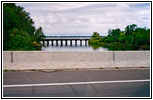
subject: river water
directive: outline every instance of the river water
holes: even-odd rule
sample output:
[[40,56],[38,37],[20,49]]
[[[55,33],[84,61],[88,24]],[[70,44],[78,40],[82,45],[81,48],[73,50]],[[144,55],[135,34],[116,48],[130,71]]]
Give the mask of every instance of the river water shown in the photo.
[[72,46],[70,46],[70,42],[69,40],[66,47],[65,45],[65,41],[63,41],[63,45],[62,47],[60,41],[58,41],[58,46],[56,46],[56,41],[53,42],[53,46],[52,47],[51,42],[50,40],[49,45],[48,47],[46,42],[45,44],[46,45],[42,47],[42,51],[109,51],[107,50],[109,49],[100,47],[95,49],[87,44],[88,45],[85,45],[85,41],[82,41],[82,46],[80,46],[80,41],[77,41],[77,46],[75,46],[75,41],[72,41]]

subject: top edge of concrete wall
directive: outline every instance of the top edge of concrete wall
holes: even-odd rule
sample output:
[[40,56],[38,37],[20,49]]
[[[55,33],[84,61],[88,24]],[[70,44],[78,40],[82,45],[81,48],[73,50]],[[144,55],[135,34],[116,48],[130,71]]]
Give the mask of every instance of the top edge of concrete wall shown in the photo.
[[137,50],[129,51],[60,51],[56,50],[58,51],[2,51],[5,52],[152,52],[150,50],[146,50],[136,51]]

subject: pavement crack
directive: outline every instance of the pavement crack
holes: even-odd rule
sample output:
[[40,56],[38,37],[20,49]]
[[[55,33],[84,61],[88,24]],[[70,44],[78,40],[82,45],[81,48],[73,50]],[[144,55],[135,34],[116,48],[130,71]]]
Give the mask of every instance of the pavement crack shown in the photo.
[[32,89],[32,94],[34,97],[35,93],[35,86],[33,86]]
[[96,94],[98,92],[97,89],[92,85],[94,84],[89,84],[93,89],[94,90],[95,90]]
[[24,74],[23,73],[23,78],[29,83],[32,81]]
[[52,78],[54,80],[59,82],[60,84],[62,81],[56,78],[54,78],[56,77],[50,74],[45,74],[46,76]]
[[81,96],[78,91],[74,89],[71,85],[68,85],[76,95]]

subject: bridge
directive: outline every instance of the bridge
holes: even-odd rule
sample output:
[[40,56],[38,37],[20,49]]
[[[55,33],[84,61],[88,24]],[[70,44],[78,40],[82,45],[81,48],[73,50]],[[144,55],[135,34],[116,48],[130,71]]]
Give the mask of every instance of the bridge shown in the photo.
[[75,46],[78,46],[78,42],[76,41],[80,41],[80,46],[82,46],[82,41],[85,41],[85,46],[87,46],[88,42],[88,40],[92,37],[86,36],[70,36],[72,37],[68,36],[66,36],[60,37],[62,36],[58,36],[54,37],[47,37],[43,39],[42,40],[43,45],[45,45],[45,42],[47,42],[47,46],[49,46],[49,41],[51,41],[51,45],[54,46],[54,40],[56,43],[55,42],[56,46],[59,46],[59,42],[57,41],[60,41],[60,45],[63,46],[63,42],[65,41],[65,46],[68,46],[68,40],[70,42],[70,46],[72,46],[72,41],[75,41]]

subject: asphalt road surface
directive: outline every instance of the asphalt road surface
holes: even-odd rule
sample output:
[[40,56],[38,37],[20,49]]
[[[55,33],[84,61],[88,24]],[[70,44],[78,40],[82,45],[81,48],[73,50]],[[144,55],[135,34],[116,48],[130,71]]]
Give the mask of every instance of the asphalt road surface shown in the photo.
[[126,70],[76,70],[48,72],[40,71],[26,71],[8,72],[4,72],[3,75],[3,97],[56,97],[141,97],[150,97],[150,70],[148,69],[133,69],[129,70],[130,69]]

